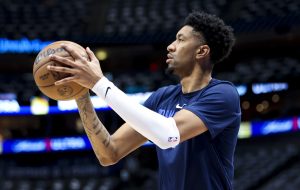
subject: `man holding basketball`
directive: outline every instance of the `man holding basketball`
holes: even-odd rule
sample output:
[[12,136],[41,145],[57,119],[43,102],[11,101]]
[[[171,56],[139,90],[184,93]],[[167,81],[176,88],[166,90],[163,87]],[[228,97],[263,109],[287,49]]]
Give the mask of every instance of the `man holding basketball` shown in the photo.
[[160,88],[149,97],[143,106],[133,101],[112,83],[104,77],[98,60],[90,49],[86,50],[90,58],[90,61],[83,58],[69,46],[62,45],[73,57],[75,61],[71,61],[62,57],[52,55],[51,59],[63,63],[67,67],[48,66],[49,70],[67,73],[72,75],[55,83],[56,85],[63,84],[73,81],[92,90],[105,101],[117,113],[126,121],[114,134],[110,135],[96,115],[88,93],[76,100],[82,121],[95,153],[101,164],[105,166],[115,163],[142,145],[148,140],[152,141],[157,147],[157,152],[159,163],[159,188],[163,190],[174,189],[178,190],[221,189],[233,189],[233,159],[241,117],[239,101],[239,96],[235,88],[230,82],[218,80],[211,77],[212,71],[215,64],[220,62],[228,56],[234,43],[234,37],[231,27],[227,26],[218,17],[201,12],[193,12],[187,17],[183,26],[178,32],[175,40],[167,48],[168,52],[167,57],[168,71],[176,75],[181,79],[179,84]]

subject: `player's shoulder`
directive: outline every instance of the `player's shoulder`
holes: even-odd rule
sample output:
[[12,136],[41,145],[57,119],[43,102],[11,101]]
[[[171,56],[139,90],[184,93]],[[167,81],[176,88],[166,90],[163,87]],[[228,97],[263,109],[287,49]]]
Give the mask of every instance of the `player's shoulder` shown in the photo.
[[157,106],[158,106],[160,102],[164,101],[168,101],[174,97],[180,90],[180,89],[179,85],[168,85],[170,86],[165,86],[160,88],[153,92],[149,98],[148,98],[144,104],[147,107],[153,110],[155,110]]
[[234,84],[231,82],[226,80],[222,80],[214,78],[212,78],[210,84],[212,86],[228,86],[226,85],[234,87]]
[[224,80],[220,80],[220,79],[213,78],[208,86],[209,91],[217,92],[221,92],[222,94],[237,95],[239,95],[238,94],[237,90],[235,86],[232,82]]
[[157,89],[155,93],[162,95],[167,96],[171,94],[175,94],[174,93],[181,90],[181,88],[180,84],[176,84],[178,85],[170,85],[162,87],[158,89]]

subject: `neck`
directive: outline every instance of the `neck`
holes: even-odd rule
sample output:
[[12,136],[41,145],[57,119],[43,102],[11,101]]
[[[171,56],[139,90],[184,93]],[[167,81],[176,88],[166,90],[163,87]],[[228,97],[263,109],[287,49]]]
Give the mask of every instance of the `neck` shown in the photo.
[[181,78],[180,82],[182,86],[182,92],[184,93],[188,93],[200,90],[208,85],[211,79],[212,79],[211,74],[211,70],[203,70],[199,68],[200,69],[194,69],[194,70],[191,74]]

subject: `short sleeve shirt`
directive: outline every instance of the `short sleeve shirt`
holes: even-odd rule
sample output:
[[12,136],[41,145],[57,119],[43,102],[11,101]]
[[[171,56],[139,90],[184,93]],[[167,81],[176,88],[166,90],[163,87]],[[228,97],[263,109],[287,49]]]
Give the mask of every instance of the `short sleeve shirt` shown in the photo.
[[234,175],[233,158],[237,140],[237,136],[241,120],[241,115],[239,95],[236,89],[232,83],[215,79],[212,79],[206,87],[200,90],[186,94],[182,93],[182,88],[180,84],[160,88],[149,97],[144,104],[146,107],[167,117],[171,117],[182,108],[190,111],[200,118],[209,130],[195,137],[181,143],[174,148],[164,150],[157,147],[157,151],[159,167],[159,189],[164,190],[197,190],[202,189],[206,190],[227,189],[232,189],[233,175]]

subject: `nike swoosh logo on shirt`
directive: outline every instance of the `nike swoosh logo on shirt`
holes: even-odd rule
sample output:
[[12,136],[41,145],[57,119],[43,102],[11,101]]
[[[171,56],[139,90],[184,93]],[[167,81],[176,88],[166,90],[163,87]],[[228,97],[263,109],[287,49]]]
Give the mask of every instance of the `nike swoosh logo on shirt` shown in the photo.
[[178,103],[176,106],[176,109],[181,109],[187,104],[183,104],[181,107]]
[[107,87],[105,94],[105,98],[106,98],[108,91],[109,89],[110,91],[111,87]]

